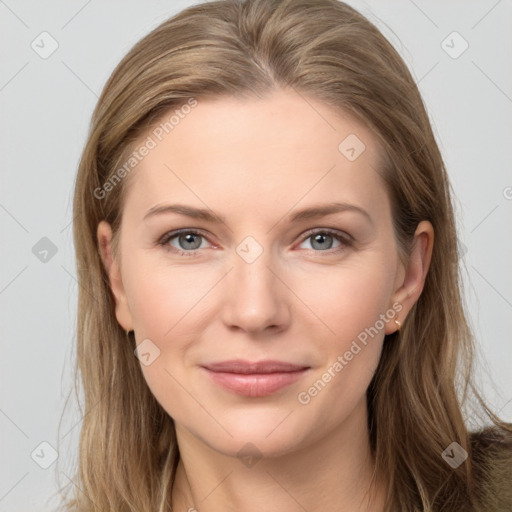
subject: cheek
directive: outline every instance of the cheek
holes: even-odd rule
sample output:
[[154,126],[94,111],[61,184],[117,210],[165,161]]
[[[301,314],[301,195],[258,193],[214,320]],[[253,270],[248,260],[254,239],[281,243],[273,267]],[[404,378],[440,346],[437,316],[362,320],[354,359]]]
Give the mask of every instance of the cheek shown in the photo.
[[[391,289],[391,273],[377,253],[371,253],[359,258],[354,257],[335,265],[319,265],[285,270],[283,279],[294,293],[285,290],[275,291],[293,312],[290,329],[295,330],[295,324],[306,329],[304,333],[308,339],[307,330],[317,340],[324,340],[325,348],[331,345],[340,351],[363,331],[372,327],[388,306]],[[145,261],[140,257],[126,262],[127,292],[136,331],[140,337],[153,339],[162,350],[175,352],[193,342],[192,335],[207,327],[209,317],[222,306],[222,293],[212,289],[217,285],[226,286],[218,281],[224,269],[193,265],[171,266],[159,263]]]
[[208,273],[194,271],[191,266],[174,267],[167,265],[156,264],[152,261],[145,261],[133,260],[130,271],[127,264],[127,273],[129,281],[129,304],[136,328],[141,336],[158,339],[162,341],[172,338],[182,325],[186,325],[201,309],[205,296],[210,288],[215,276],[210,279]]
[[331,268],[326,276],[319,275],[315,280],[310,279],[308,289],[304,288],[298,293],[307,298],[304,302],[316,313],[315,317],[308,311],[310,338],[315,340],[318,352],[322,354],[321,365],[307,384],[313,387],[302,390],[311,398],[319,404],[334,401],[350,408],[365,392],[378,364],[385,333],[385,320],[381,317],[392,319],[392,311],[388,311],[391,288],[391,273],[378,262],[374,261],[370,264],[356,264],[337,269]]
[[195,342],[190,328],[201,308],[199,300],[207,291],[207,283],[200,284],[202,280],[191,282],[190,273],[179,269],[154,265],[134,260],[131,267],[132,272],[130,279],[128,295],[138,344],[149,348],[151,355],[151,362],[146,366],[141,360],[141,368],[145,381],[155,398],[174,420],[183,421],[194,412],[194,404],[185,390],[189,388],[186,360],[188,348]]
[[[306,286],[302,285],[298,295],[305,298],[305,302],[317,316],[317,323],[322,324],[325,332],[325,339],[336,339],[342,344],[352,339],[367,328],[371,328],[388,307],[392,291],[392,276],[388,268],[384,268],[380,261],[368,258],[367,262],[361,261],[337,267],[332,267],[307,280]],[[377,327],[382,328],[381,321]]]
[[189,351],[198,341],[204,329],[207,316],[208,298],[207,293],[218,279],[213,271],[200,273],[191,266],[174,267],[138,257],[126,260],[125,264],[127,285],[126,290],[137,336],[137,344],[145,343],[152,355],[158,354],[147,367],[141,361],[141,368],[145,379],[152,393],[168,413],[176,419],[190,406],[190,399],[182,386],[189,387],[187,381],[190,368]]

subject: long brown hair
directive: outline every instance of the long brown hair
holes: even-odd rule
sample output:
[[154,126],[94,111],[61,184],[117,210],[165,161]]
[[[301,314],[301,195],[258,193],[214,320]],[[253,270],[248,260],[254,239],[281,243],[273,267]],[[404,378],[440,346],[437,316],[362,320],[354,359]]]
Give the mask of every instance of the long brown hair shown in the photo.
[[[303,96],[320,100],[335,110],[351,114],[371,130],[384,151],[386,161],[380,170],[391,201],[394,232],[401,259],[407,260],[416,227],[421,220],[431,221],[436,235],[431,264],[422,293],[399,332],[387,336],[378,368],[367,392],[371,446],[375,454],[377,473],[385,474],[389,482],[386,511],[479,510],[490,487],[485,475],[475,467],[477,456],[464,412],[464,404],[470,395],[500,432],[512,433],[512,425],[501,422],[485,404],[472,382],[474,340],[465,315],[451,186],[417,85],[399,54],[375,26],[350,6],[335,0],[220,0],[192,6],[166,21],[137,43],[118,65],[105,85],[97,104],[79,166],[74,197],[74,238],[78,275],[77,367],[84,393],[84,415],[80,438],[76,496],[66,504],[66,510],[81,511],[166,512],[179,455],[173,421],[151,394],[134,353],[135,338],[128,338],[116,320],[113,297],[100,256],[96,235],[98,223],[106,219],[114,229],[114,256],[119,257],[116,245],[128,179],[114,180],[134,143],[165,114],[194,100],[216,96],[258,97],[278,87],[290,87]],[[455,470],[440,455],[454,441],[468,452],[469,458]]]

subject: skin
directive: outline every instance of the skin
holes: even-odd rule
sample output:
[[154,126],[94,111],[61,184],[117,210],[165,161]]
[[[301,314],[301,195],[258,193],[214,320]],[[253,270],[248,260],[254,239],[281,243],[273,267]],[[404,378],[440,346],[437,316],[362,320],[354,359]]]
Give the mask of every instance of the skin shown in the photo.
[[[402,323],[421,293],[430,263],[434,235],[432,225],[425,220],[417,226],[414,249],[406,266],[400,262],[393,234],[390,203],[378,171],[380,150],[372,133],[349,116],[337,114],[326,105],[281,88],[258,100],[230,98],[200,99],[197,106],[132,171],[121,224],[120,261],[112,256],[110,226],[102,220],[96,234],[115,300],[117,321],[125,330],[134,330],[137,344],[148,338],[160,351],[159,357],[141,369],[152,393],[175,422],[181,458],[173,494],[173,510],[228,511],[280,510],[284,512],[334,510],[379,512],[383,510],[385,478],[381,474],[369,489],[374,463],[369,447],[365,393],[378,364],[385,335],[398,329],[392,318],[307,405],[300,404],[296,396],[316,382],[361,333],[397,302],[403,307],[396,317]],[[273,359],[307,365],[311,369],[297,382],[266,397],[242,397],[213,384],[199,365],[236,358],[251,360]],[[365,208],[373,222],[353,210],[290,223],[287,218],[298,209],[330,201],[344,201]],[[210,210],[225,217],[225,224],[216,224],[171,213],[142,218],[151,207],[166,203],[179,203]],[[206,235],[189,240],[175,237],[166,246],[197,253],[190,257],[167,250],[157,240],[167,233],[181,228],[199,229]],[[303,234],[312,229],[330,228],[355,238],[349,246],[328,235],[322,246]],[[337,147],[349,134],[356,134],[367,148],[352,162]],[[248,235],[254,238],[264,251],[250,264],[235,251]],[[249,468],[236,454],[249,441],[262,457]]]

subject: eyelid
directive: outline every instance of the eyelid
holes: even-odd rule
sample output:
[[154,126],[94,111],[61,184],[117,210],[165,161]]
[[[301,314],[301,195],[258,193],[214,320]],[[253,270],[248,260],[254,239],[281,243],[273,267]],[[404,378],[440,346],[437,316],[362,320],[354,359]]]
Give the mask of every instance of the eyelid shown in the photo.
[[197,250],[191,250],[187,251],[176,248],[169,245],[169,242],[182,234],[191,234],[198,235],[206,239],[209,243],[213,245],[205,231],[198,228],[183,228],[181,229],[168,231],[164,235],[157,239],[157,244],[162,246],[166,249],[172,251],[182,254],[184,253],[189,254],[193,254],[199,251]]
[[163,234],[158,240],[159,243],[165,240],[169,240],[181,234],[197,234],[208,238],[206,232],[198,228],[182,228],[175,230],[171,230]]
[[343,231],[337,229],[331,228],[313,228],[301,234],[301,242],[308,238],[318,233],[323,233],[331,235],[335,237],[341,238],[345,243],[352,243],[355,241],[353,237],[347,233]]

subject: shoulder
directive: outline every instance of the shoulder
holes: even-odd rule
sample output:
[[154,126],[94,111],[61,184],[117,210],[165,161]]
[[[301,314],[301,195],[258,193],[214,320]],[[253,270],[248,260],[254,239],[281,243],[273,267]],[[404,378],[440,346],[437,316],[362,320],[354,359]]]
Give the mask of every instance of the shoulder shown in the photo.
[[477,432],[470,432],[471,460],[473,468],[473,488],[477,495],[482,507],[481,510],[499,512],[512,512],[512,423],[505,423],[504,428],[492,427],[487,427]]

